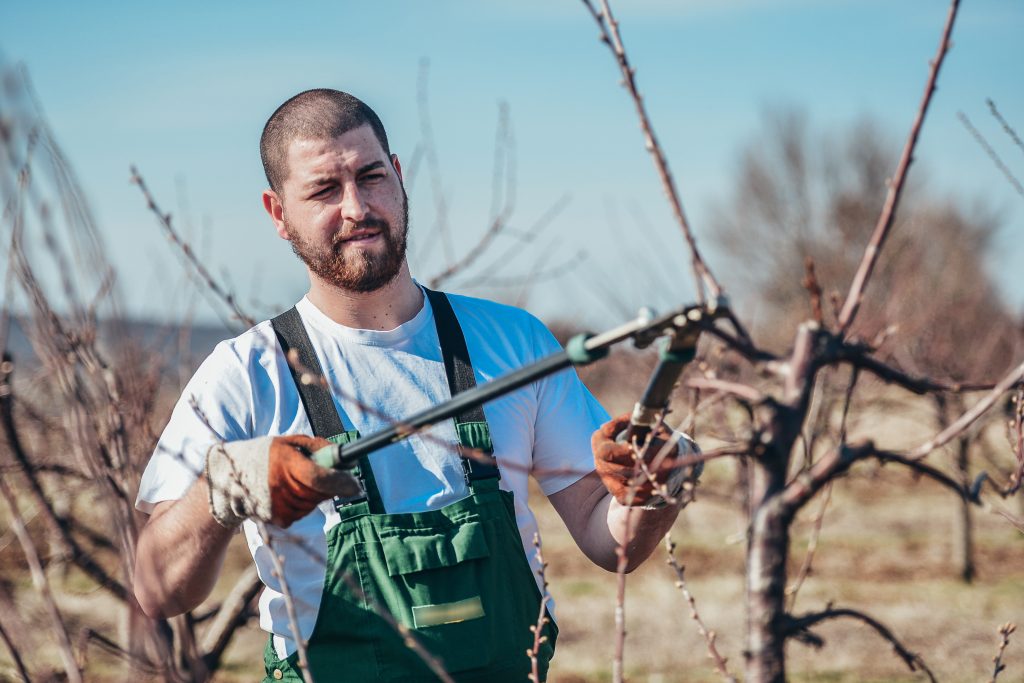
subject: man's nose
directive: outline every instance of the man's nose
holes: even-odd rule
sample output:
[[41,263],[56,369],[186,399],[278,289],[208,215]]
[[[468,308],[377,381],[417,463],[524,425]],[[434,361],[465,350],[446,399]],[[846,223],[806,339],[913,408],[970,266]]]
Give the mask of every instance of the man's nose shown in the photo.
[[359,191],[358,187],[354,184],[350,184],[344,189],[341,204],[341,216],[345,221],[359,222],[363,220],[367,214],[366,204]]

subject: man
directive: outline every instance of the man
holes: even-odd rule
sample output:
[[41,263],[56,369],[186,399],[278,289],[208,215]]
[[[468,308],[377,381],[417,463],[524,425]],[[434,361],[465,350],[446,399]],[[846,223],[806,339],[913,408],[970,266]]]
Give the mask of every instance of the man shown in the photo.
[[[262,201],[276,228],[307,267],[311,290],[293,310],[218,345],[186,387],[142,479],[137,507],[151,515],[138,540],[135,593],[147,615],[165,618],[192,609],[210,595],[232,534],[242,525],[265,589],[260,600],[261,626],[271,634],[265,656],[267,680],[300,679],[299,640],[307,645],[310,672],[321,680],[430,680],[426,659],[440,662],[456,680],[524,680],[541,598],[535,578],[534,518],[527,505],[527,476],[534,476],[585,555],[604,569],[615,570],[617,546],[627,538],[627,503],[634,505],[628,544],[629,569],[644,561],[679,513],[659,497],[651,482],[629,487],[635,460],[630,446],[613,440],[627,421],[608,417],[572,371],[556,374],[368,456],[353,473],[321,469],[307,456],[319,448],[370,434],[472,387],[557,351],[558,345],[542,324],[524,311],[486,301],[431,292],[412,280],[405,257],[409,211],[399,158],[390,152],[383,124],[363,102],[337,90],[311,90],[289,99],[269,118],[260,149],[269,184]],[[551,623],[537,657],[543,677],[558,632]],[[659,481],[677,489],[682,471],[669,465],[656,472]],[[403,626],[428,655],[425,659],[405,645]]]

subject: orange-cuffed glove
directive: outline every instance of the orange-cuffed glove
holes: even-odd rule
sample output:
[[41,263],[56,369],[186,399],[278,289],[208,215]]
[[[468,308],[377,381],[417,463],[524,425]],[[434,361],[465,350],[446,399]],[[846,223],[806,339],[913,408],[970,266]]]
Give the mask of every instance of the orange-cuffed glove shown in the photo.
[[[694,483],[700,475],[702,464],[694,466],[684,466],[679,463],[680,458],[700,453],[699,447],[683,433],[676,436],[664,425],[649,437],[646,447],[642,444],[636,452],[631,444],[616,439],[629,425],[630,417],[628,413],[612,418],[592,434],[592,446],[595,462],[595,468],[609,492],[623,505],[656,508],[664,506],[668,501],[661,491],[665,491],[673,498],[677,498],[688,480]],[[654,481],[636,466],[636,453],[641,454]],[[656,468],[653,464],[665,448],[671,449],[670,453],[665,453]],[[669,441],[675,441],[675,445],[669,445]]]
[[328,469],[316,465],[309,457],[311,453],[329,444],[328,440],[301,435],[273,436],[214,445],[207,455],[206,474],[210,495],[211,514],[224,526],[233,527],[250,517],[286,528],[309,513],[322,501],[336,496],[349,497],[361,491],[359,484],[349,471]]

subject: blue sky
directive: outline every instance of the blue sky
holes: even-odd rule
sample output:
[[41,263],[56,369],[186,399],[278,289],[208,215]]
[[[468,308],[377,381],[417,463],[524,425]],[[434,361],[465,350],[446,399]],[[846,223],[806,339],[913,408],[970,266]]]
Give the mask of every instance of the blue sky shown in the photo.
[[[153,318],[178,317],[193,302],[177,261],[128,178],[133,163],[215,273],[223,274],[257,314],[287,307],[304,292],[304,272],[263,213],[258,196],[264,185],[257,144],[263,122],[280,102],[304,88],[324,86],[348,90],[370,103],[386,122],[393,149],[408,162],[421,138],[416,94],[421,58],[429,59],[429,100],[443,189],[458,250],[471,247],[491,219],[493,149],[499,101],[508,102],[516,145],[516,208],[510,228],[524,231],[565,195],[570,201],[533,244],[504,239],[492,255],[514,254],[499,274],[511,279],[528,274],[539,259],[548,270],[588,252],[580,266],[557,280],[471,292],[521,301],[545,317],[562,316],[592,325],[613,324],[624,307],[675,305],[694,297],[684,244],[669,213],[614,63],[579,0],[460,1],[347,3],[207,3],[3,2],[0,48],[7,60],[25,62],[56,135],[81,178],[103,231],[129,311]],[[805,108],[815,129],[836,131],[868,114],[878,120],[884,132],[901,145],[915,111],[948,7],[944,0],[778,0],[632,0],[615,6],[638,79],[699,239],[722,282],[731,280],[707,238],[712,207],[728,195],[741,147],[752,140],[766,105]],[[992,97],[1018,130],[1024,130],[1024,6],[1019,0],[965,0],[916,159],[941,193],[993,203],[1005,218],[994,263],[1006,299],[1024,308],[1024,199],[1016,194],[955,119],[958,110],[966,112],[1020,177],[1024,177],[1024,154],[1010,143],[986,111],[985,98]],[[414,272],[424,277],[443,268],[429,177],[421,171],[411,194]],[[676,291],[651,291],[644,266],[623,258],[649,248],[656,241],[661,271],[679,267]],[[604,288],[622,290],[616,305],[604,305]],[[651,229],[641,233],[631,216],[641,210]],[[195,312],[202,319],[216,317],[201,300]]]

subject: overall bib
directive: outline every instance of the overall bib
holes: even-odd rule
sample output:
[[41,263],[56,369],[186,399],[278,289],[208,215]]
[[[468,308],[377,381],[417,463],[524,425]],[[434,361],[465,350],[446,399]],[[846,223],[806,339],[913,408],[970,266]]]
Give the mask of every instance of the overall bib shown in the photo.
[[[541,598],[533,573],[524,553],[514,513],[512,493],[499,489],[497,466],[462,458],[469,496],[435,511],[386,514],[367,456],[353,472],[362,481],[365,496],[333,500],[341,521],[327,532],[327,562],[325,584],[316,624],[307,648],[311,672],[316,681],[434,681],[438,679],[406,643],[400,630],[405,630],[435,657],[455,681],[525,682],[532,666],[525,651],[533,645],[531,626],[536,624]],[[445,294],[425,289],[431,303],[451,395],[472,388],[476,384],[463,333]],[[359,438],[357,433],[344,427],[328,390],[318,383],[303,384],[292,367],[292,374],[315,435],[343,444]],[[293,348],[305,368],[323,374],[298,312],[294,308],[271,321],[285,355]],[[460,446],[493,454],[489,429],[481,406],[455,417]],[[302,680],[296,654],[281,660],[270,642],[265,650],[266,682]],[[557,627],[549,620],[537,657],[542,681],[554,652]]]

